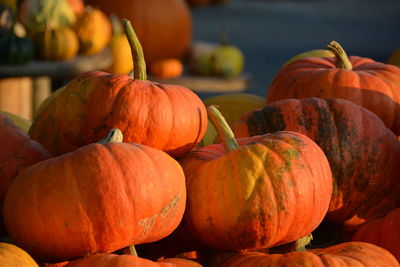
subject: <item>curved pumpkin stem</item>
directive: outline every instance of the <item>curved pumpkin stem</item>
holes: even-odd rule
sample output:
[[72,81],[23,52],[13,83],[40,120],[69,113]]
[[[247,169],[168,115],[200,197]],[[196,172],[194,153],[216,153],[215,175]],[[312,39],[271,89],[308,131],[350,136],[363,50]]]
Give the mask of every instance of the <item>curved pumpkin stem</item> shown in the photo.
[[311,241],[313,239],[312,234],[310,234],[293,242],[286,244],[270,248],[268,252],[268,253],[273,254],[282,254],[297,251],[306,251],[306,248],[305,248]]
[[222,141],[223,144],[226,152],[232,151],[240,146],[238,144],[231,129],[223,116],[220,112],[215,105],[210,105],[212,106],[207,107],[207,110],[208,116],[216,129],[218,133],[218,135]]
[[327,45],[327,49],[333,52],[335,56],[337,59],[336,66],[337,68],[341,68],[347,70],[352,70],[352,65],[345,51],[339,43],[335,41],[331,41],[329,45]]
[[104,144],[102,145],[109,143],[119,143],[123,141],[123,136],[122,131],[117,128],[114,128],[110,130],[107,136],[98,142],[96,143],[100,144]]
[[131,49],[133,64],[134,65],[133,78],[136,79],[144,81],[147,80],[147,76],[146,67],[143,51],[142,47],[138,38],[129,20],[125,19],[122,19],[124,30],[128,40]]

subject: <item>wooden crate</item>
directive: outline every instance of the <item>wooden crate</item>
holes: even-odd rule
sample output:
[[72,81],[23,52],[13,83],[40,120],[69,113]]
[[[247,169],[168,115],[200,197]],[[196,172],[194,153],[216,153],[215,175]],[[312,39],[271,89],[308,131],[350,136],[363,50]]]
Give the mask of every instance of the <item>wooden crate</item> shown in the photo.
[[32,79],[29,77],[18,77],[14,78],[4,78],[0,79],[0,110],[6,111],[20,116],[28,120],[32,120],[33,110],[33,101],[32,103],[33,92]]

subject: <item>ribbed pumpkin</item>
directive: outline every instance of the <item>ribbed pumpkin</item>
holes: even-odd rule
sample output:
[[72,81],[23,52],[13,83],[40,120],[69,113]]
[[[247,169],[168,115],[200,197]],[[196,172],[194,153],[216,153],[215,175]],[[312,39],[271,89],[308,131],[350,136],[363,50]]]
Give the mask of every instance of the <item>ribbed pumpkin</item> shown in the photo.
[[9,267],[38,267],[38,264],[34,261],[30,255],[23,250],[16,246],[12,244],[1,242],[0,243],[0,266]]
[[69,263],[64,267],[86,267],[90,266],[103,267],[128,267],[126,266],[135,267],[199,267],[203,266],[196,262],[184,259],[176,258],[170,258],[162,259],[156,262],[151,261],[147,259],[131,255],[121,255],[110,254],[106,255],[97,255],[81,259],[78,259]]
[[332,170],[333,180],[333,193],[327,219],[333,222],[356,226],[365,221],[382,216],[392,209],[398,206],[400,202],[400,196],[394,188],[399,188],[400,168],[400,145],[395,136],[376,115],[362,107],[343,99],[331,99],[325,100],[318,98],[306,98],[301,100],[293,99],[285,99],[268,104],[265,108],[248,113],[242,116],[234,129],[235,134],[240,137],[264,134],[279,131],[295,131],[307,135],[321,147],[328,159]]
[[[1,114],[0,115],[0,140],[4,140],[2,142],[0,153],[0,165],[1,169],[0,174],[0,215],[2,215],[2,210],[4,198],[7,191],[16,176],[24,169],[37,162],[41,161],[50,157],[50,155],[38,142],[31,140],[29,136],[18,127],[14,123],[12,120]],[[1,219],[0,226],[0,231],[4,231]]]
[[[301,134],[293,132],[278,132],[271,134],[238,139],[238,146],[227,125],[221,127],[219,123],[214,123],[224,144],[211,145],[189,152],[179,160],[185,173],[188,199],[184,218],[191,233],[210,247],[221,250],[234,250],[255,249],[275,246],[291,242],[310,234],[321,222],[327,211],[332,191],[332,179],[329,164],[322,150],[309,138]],[[209,116],[214,122],[218,117],[214,118],[211,105]]]
[[55,61],[65,61],[71,59],[77,55],[79,47],[78,39],[75,33],[71,28],[66,27],[57,29],[50,28],[39,32],[35,34],[33,38],[35,46],[36,56],[37,58],[46,60]]
[[348,57],[342,47],[336,42],[332,42],[328,47],[336,56],[332,58],[303,58],[283,67],[277,74],[270,85],[267,94],[267,102],[270,103],[281,99],[314,97],[325,98],[341,98],[349,100],[366,108],[377,114],[383,121],[387,127],[391,129],[398,135],[400,135],[400,120],[398,115],[400,111],[400,68],[396,66],[373,61],[372,59],[354,56]]
[[190,10],[184,0],[153,0],[149,1],[137,0],[89,0],[87,3],[100,8],[107,14],[114,13],[119,17],[128,19],[133,23],[138,36],[142,44],[146,61],[150,66],[154,60],[166,58],[177,58],[182,59],[188,51],[192,36],[192,18]]
[[[170,234],[178,225],[182,218],[185,206],[186,194],[184,173],[178,162],[162,151],[142,145],[130,143],[119,143],[120,139],[115,138],[117,131],[112,130],[106,140],[82,147],[70,153],[43,161],[26,169],[17,176],[8,191],[4,204],[4,215],[7,231],[14,242],[36,258],[46,262],[67,260],[88,255],[112,252],[130,245],[156,241]],[[113,138],[116,140],[110,143],[105,142]]]
[[32,139],[40,143],[44,147],[53,155],[59,155],[65,153],[65,151],[72,151],[79,147],[71,144],[67,141],[60,131],[56,124],[55,115],[56,107],[56,103],[58,95],[66,88],[62,87],[52,93],[40,106],[37,111],[32,124],[30,128],[28,133]]
[[[181,86],[156,83],[146,80],[146,69],[140,44],[137,40],[132,46],[138,49],[133,49],[133,53],[140,53],[135,57],[135,80],[127,75],[112,75],[108,73],[99,71],[92,71],[79,75],[70,82],[57,98],[55,112],[55,120],[62,136],[73,146],[81,146],[95,142],[104,137],[110,128],[118,128],[122,129],[127,142],[141,143],[165,151],[174,157],[179,157],[196,146],[200,141],[206,131],[207,117],[205,107],[200,98],[188,88]],[[134,38],[134,31],[128,23],[131,31],[129,39]]]
[[82,54],[91,55],[101,52],[108,44],[111,38],[112,34],[112,29],[110,20],[108,18],[100,9],[87,6],[84,12],[79,16],[74,28],[79,41],[79,50]]
[[352,238],[353,241],[361,241],[371,243],[382,247],[390,251],[400,262],[400,227],[399,229],[400,221],[400,208],[396,208],[388,213],[385,217],[374,220],[367,223],[361,226],[356,232]]
[[360,242],[347,242],[322,249],[314,250],[307,252],[292,252],[285,254],[267,254],[259,252],[245,252],[236,254],[220,265],[220,267],[239,267],[272,266],[282,266],[289,267],[302,266],[323,267],[328,266],[359,267],[396,267],[400,266],[394,256],[384,249],[371,244]]

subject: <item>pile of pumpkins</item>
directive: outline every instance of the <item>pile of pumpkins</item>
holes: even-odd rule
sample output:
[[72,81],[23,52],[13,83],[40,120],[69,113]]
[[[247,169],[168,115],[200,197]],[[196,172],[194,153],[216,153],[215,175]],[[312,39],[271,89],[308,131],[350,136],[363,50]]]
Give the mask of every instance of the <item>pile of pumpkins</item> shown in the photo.
[[[265,97],[242,94],[202,100],[191,90],[182,86],[148,81],[144,55],[138,38],[129,20],[121,20],[134,57],[134,76],[96,71],[82,73],[53,93],[42,105],[26,134],[6,116],[0,115],[0,136],[4,141],[1,147],[0,200],[3,241],[0,245],[0,266],[17,266],[213,266],[400,266],[399,222],[400,217],[400,144],[397,137],[400,133],[399,107],[400,101],[400,68],[361,57],[348,55],[336,41],[327,46],[333,57],[303,57],[283,66],[269,86]],[[311,239],[334,231],[338,234],[328,247],[317,247]],[[208,120],[214,125],[215,132],[207,133]],[[328,224],[328,232],[320,230]]]

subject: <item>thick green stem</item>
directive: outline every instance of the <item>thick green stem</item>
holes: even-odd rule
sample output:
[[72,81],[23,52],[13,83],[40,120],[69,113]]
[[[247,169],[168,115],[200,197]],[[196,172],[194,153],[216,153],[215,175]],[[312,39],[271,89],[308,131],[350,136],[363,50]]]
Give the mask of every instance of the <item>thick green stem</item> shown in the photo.
[[103,145],[108,143],[112,143],[114,142],[119,143],[123,141],[123,135],[121,131],[118,128],[114,128],[110,130],[107,136],[98,142],[96,143],[100,144],[104,144]]
[[337,59],[336,66],[337,68],[341,68],[347,70],[352,70],[352,65],[346,53],[339,43],[335,42],[337,41],[332,41],[327,47],[328,50],[332,51]]
[[217,108],[216,106],[212,105],[208,107],[207,106],[207,110],[208,116],[211,121],[213,125],[216,129],[219,137],[221,139],[224,146],[226,152],[232,151],[240,146],[238,144],[231,129],[223,116]]
[[138,38],[132,26],[130,21],[126,19],[122,19],[124,30],[128,40],[131,50],[134,67],[133,78],[136,79],[144,81],[147,80],[146,66],[142,47]]

